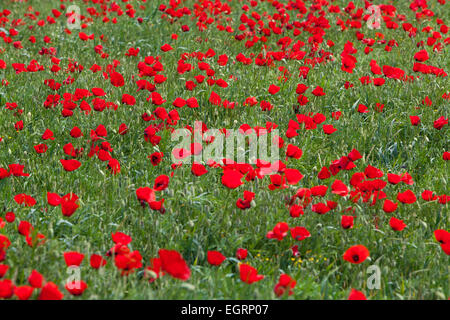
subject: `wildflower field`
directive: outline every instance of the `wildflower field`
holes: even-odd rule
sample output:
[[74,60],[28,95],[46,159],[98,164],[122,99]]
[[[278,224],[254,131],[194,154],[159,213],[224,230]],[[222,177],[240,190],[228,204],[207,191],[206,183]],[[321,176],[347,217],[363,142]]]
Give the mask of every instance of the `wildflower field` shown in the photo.
[[431,299],[450,298],[449,263],[450,246],[449,183],[450,138],[448,120],[450,109],[450,4],[448,0],[361,1],[321,0],[146,0],[0,0],[0,299]]

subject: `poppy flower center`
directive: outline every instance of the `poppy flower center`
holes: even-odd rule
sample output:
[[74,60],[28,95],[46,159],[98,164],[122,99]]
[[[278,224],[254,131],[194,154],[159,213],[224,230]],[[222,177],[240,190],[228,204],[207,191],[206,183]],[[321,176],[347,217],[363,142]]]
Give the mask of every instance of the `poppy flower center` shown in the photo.
[[354,262],[358,262],[359,260],[359,256],[357,255],[353,255],[352,258]]

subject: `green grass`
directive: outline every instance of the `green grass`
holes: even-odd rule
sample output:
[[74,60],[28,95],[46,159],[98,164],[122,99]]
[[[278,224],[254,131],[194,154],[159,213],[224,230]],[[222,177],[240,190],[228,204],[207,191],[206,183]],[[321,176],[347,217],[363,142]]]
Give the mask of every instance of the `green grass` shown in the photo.
[[[10,85],[0,87],[0,168],[12,163],[23,164],[30,177],[11,177],[0,181],[0,216],[9,211],[16,212],[16,221],[0,229],[12,242],[4,263],[10,266],[7,276],[17,285],[25,284],[30,271],[35,269],[60,286],[66,298],[72,298],[64,288],[67,277],[63,251],[79,251],[86,255],[81,268],[81,277],[89,286],[81,298],[86,299],[274,299],[273,288],[282,272],[298,280],[291,299],[347,299],[351,287],[363,291],[369,299],[446,299],[450,296],[449,259],[432,235],[435,229],[449,230],[449,205],[423,201],[419,196],[426,188],[440,195],[448,193],[449,163],[441,158],[449,148],[448,125],[440,130],[433,129],[433,121],[442,116],[448,119],[450,101],[441,98],[449,89],[449,79],[412,72],[417,41],[428,39],[420,30],[427,25],[437,28],[435,19],[416,22],[407,2],[394,2],[397,8],[419,31],[413,40],[401,29],[369,30],[364,24],[360,31],[372,38],[380,31],[386,40],[395,39],[400,45],[387,52],[377,43],[369,55],[363,53],[365,46],[356,39],[355,28],[342,32],[336,26],[336,15],[327,14],[331,27],[323,38],[334,40],[335,47],[321,46],[337,60],[312,68],[306,80],[298,77],[300,62],[289,60],[275,62],[275,67],[246,66],[234,61],[238,53],[258,55],[262,43],[247,49],[229,33],[216,31],[213,24],[204,32],[198,31],[195,22],[185,17],[172,24],[160,18],[157,1],[147,1],[145,11],[138,8],[139,2],[131,1],[145,21],[141,24],[125,15],[117,17],[117,24],[103,23],[99,18],[83,32],[96,36],[95,41],[81,42],[75,29],[72,35],[64,34],[65,22],[61,16],[55,24],[31,31],[25,26],[17,26],[24,48],[18,51],[10,44],[0,43],[4,51],[0,57],[8,63],[8,68],[0,71],[0,78],[9,80]],[[202,120],[211,128],[237,129],[243,123],[264,126],[267,121],[276,122],[286,142],[299,146],[304,154],[300,160],[289,159],[286,166],[300,170],[304,177],[298,185],[282,190],[269,191],[270,177],[230,190],[221,184],[221,169],[210,169],[205,176],[193,177],[188,166],[176,170],[168,188],[156,197],[165,199],[165,215],[140,207],[135,194],[137,187],[151,186],[158,175],[171,173],[169,156],[174,144],[166,130],[157,149],[143,139],[144,129],[149,125],[140,115],[156,108],[146,100],[148,91],[137,91],[131,76],[138,77],[137,63],[149,55],[160,55],[167,81],[157,86],[157,91],[168,101],[162,106],[170,110],[175,97],[197,97],[200,109],[180,108],[178,128]],[[384,189],[389,199],[395,200],[396,194],[409,188],[418,196],[418,202],[408,205],[400,204],[394,215],[382,211],[382,201],[371,207],[366,203],[352,203],[328,192],[326,200],[338,201],[338,207],[323,216],[306,209],[301,218],[290,218],[286,200],[299,188],[325,184],[329,186],[338,178],[348,185],[351,175],[370,164],[388,173],[410,172],[414,185],[389,185]],[[118,230],[132,236],[131,248],[142,253],[144,267],[162,248],[179,250],[191,268],[192,276],[186,283],[166,275],[152,283],[143,278],[143,268],[124,278],[111,261],[101,270],[91,269],[87,260],[92,253],[103,254],[114,245],[110,234]],[[119,105],[117,111],[107,110],[86,116],[77,110],[72,117],[62,118],[60,106],[52,110],[45,109],[43,103],[51,90],[42,83],[50,77],[61,83],[68,76],[64,71],[52,76],[50,58],[36,54],[44,46],[56,47],[62,66],[67,66],[68,59],[74,59],[84,66],[84,72],[71,75],[77,80],[71,85],[62,87],[59,93],[74,92],[76,88],[102,87],[108,94],[105,99]],[[100,124],[105,125],[113,151],[112,156],[120,161],[121,173],[113,177],[99,159],[83,156],[81,169],[65,173],[58,160],[66,157],[61,148],[68,142],[89,151],[88,133]],[[199,74],[199,70],[181,75],[176,73],[177,61],[183,52],[205,51],[213,48],[217,56],[206,60],[216,72],[216,78],[224,78],[229,84],[228,88],[211,87],[203,83],[191,92],[185,90],[184,82]],[[295,120],[296,86],[299,82],[311,86],[306,94],[311,101],[298,112],[322,112],[338,131],[328,137],[319,126],[316,130],[299,130],[299,136],[288,140],[284,135],[290,118]],[[402,68],[409,75],[421,75],[411,84],[387,78],[384,87],[362,86],[358,78],[371,74],[369,63],[374,58],[379,64]],[[281,221],[308,228],[312,236],[299,244],[301,259],[293,258],[290,248],[294,243],[289,234],[282,242],[266,239],[266,233]],[[352,171],[343,171],[330,179],[321,182],[316,176],[320,169],[350,152],[355,147],[363,156]],[[63,217],[59,208],[47,205],[46,191],[64,194],[74,191],[80,198],[80,207],[71,218]],[[262,281],[249,285],[240,281],[237,260],[233,258],[238,247],[249,249],[247,262],[267,277]],[[60,1],[28,1],[28,4],[2,3],[0,9],[9,8],[14,18],[22,17],[30,4],[45,18]],[[125,76],[125,86],[116,89],[98,73],[93,74],[89,69],[94,62],[105,68],[114,59],[121,61],[116,70]],[[32,249],[17,232],[18,220],[26,220],[47,237],[46,244]],[[346,41],[351,41],[358,50],[356,67],[352,75],[341,71],[340,54]],[[370,251],[370,259],[359,265],[351,265],[341,258],[345,250],[355,244],[364,244]],[[450,71],[449,49],[446,45],[439,54],[426,47],[432,57],[425,63]],[[10,63],[19,62],[28,64],[33,58],[46,67],[44,72],[15,74]],[[228,101],[237,101],[241,104],[231,111],[213,106],[207,100],[212,89]],[[381,289],[367,289],[367,267],[374,264],[381,268]],[[351,205],[356,209],[355,227],[350,230],[341,229],[340,223],[341,211]],[[253,208],[242,211],[234,205],[245,189],[256,193]],[[206,260],[207,250],[219,250],[229,258],[219,267],[211,267]],[[259,106],[245,107],[241,103],[250,96],[273,103],[273,111],[261,112]],[[19,193],[31,194],[38,202],[33,208],[21,207],[12,198]],[[448,4],[442,6],[431,0],[430,5],[436,16],[450,23]],[[405,221],[407,228],[400,232],[393,231],[388,224],[392,215]],[[165,153],[164,161],[154,168],[146,156],[158,150]],[[237,31],[242,2],[232,3],[232,26]],[[16,102],[24,111],[20,119],[4,108],[5,102]],[[293,76],[285,82],[278,82],[278,66],[285,66]],[[137,101],[136,106],[127,106],[120,103],[123,92],[134,95]],[[69,132],[76,124],[86,137],[71,139]],[[37,155],[32,147],[44,142],[50,147],[46,153]],[[55,141],[42,141],[41,136],[47,127],[54,132]],[[277,51],[276,41],[285,34],[269,36],[266,45]],[[217,66],[216,59],[225,53],[231,58],[226,67]],[[309,91],[318,85],[323,87],[326,96],[314,97]],[[124,57],[129,47],[140,47],[139,57]],[[110,58],[102,59],[93,50],[100,43]],[[280,92],[272,97],[266,90],[273,83],[281,86]],[[411,126],[408,115],[419,115],[422,121],[418,127]],[[121,122],[129,126],[129,134],[122,136],[116,133]],[[276,12],[266,1],[254,10]],[[356,109],[359,103],[367,105],[371,112],[361,115]],[[175,50],[164,53],[159,48],[165,43],[171,44]],[[24,120],[24,130],[15,132],[14,122]],[[331,112],[340,110],[343,114],[339,121],[331,119]],[[307,43],[309,34],[304,32],[294,39]],[[426,95],[434,102],[430,108],[421,104]],[[377,102],[385,104],[382,114],[373,110]],[[89,5],[99,9],[99,5],[79,3],[83,13]],[[191,26],[189,33],[180,32],[182,23]],[[50,45],[42,41],[44,34],[53,39]],[[36,45],[27,42],[30,35],[36,35]],[[344,88],[345,81],[353,82],[354,87],[348,90]],[[379,229],[374,228],[374,216],[379,218]],[[178,40],[171,40],[171,33],[179,34]],[[185,6],[192,7],[193,1],[185,1]],[[227,78],[231,75],[237,76],[237,82]],[[343,7],[345,1],[335,1]],[[98,40],[102,33],[106,41]]]

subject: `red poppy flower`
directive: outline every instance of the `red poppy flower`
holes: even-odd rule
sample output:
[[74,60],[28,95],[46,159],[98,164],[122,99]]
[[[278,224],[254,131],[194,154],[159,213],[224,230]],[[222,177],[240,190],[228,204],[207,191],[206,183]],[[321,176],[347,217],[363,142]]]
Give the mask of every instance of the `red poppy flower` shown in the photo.
[[70,134],[73,138],[78,138],[82,136],[83,136],[83,134],[80,128],[75,126],[71,129]]
[[299,217],[299,216],[304,214],[304,211],[302,206],[300,205],[294,204],[290,207],[289,212],[291,217],[295,218]]
[[418,61],[423,62],[429,59],[429,56],[427,51],[426,50],[422,50],[418,52],[414,55],[414,59]]
[[34,288],[30,286],[25,285],[21,286],[15,287],[14,291],[14,295],[20,300],[28,300],[31,296],[34,290]]
[[145,202],[149,204],[150,202],[155,201],[155,194],[153,189],[148,187],[137,188],[136,193],[137,197],[143,207],[145,207]]
[[47,282],[41,290],[38,300],[62,300],[64,296],[60,291],[57,285],[52,282]]
[[49,205],[53,206],[57,206],[61,204],[61,198],[58,194],[49,192],[47,192],[47,200]]
[[292,169],[286,168],[284,171],[286,179],[288,183],[288,184],[293,185],[297,184],[304,176],[300,173],[300,171],[296,169]]
[[448,124],[448,119],[443,116],[440,117],[440,118],[434,121],[433,126],[435,129],[440,130],[444,127],[444,125]]
[[28,283],[34,288],[41,288],[43,284],[44,280],[44,277],[38,271],[34,270],[32,270],[32,271],[28,278]]
[[342,112],[340,111],[335,111],[337,112],[332,112],[332,118],[335,120],[339,120],[342,115]]
[[3,278],[7,271],[8,271],[9,267],[8,265],[0,264],[0,279]]
[[226,258],[223,254],[218,251],[208,251],[207,254],[207,260],[209,264],[216,266],[221,265],[226,259]]
[[[197,85],[194,81],[189,80],[185,82],[185,84],[186,90],[193,91]],[[195,78],[197,79],[199,78]],[[198,81],[200,80],[196,80]]]
[[65,287],[67,291],[71,294],[75,296],[79,296],[83,294],[83,293],[87,288],[88,287],[86,283],[84,281],[80,280],[81,281],[75,281],[67,283],[66,283]]
[[19,235],[20,234],[26,236],[27,236],[31,233],[30,232],[34,230],[34,227],[27,221],[20,221],[18,228]]
[[391,213],[395,211],[396,211],[397,207],[398,207],[398,203],[395,203],[388,199],[385,199],[383,206],[383,211],[385,211],[387,213]]
[[364,104],[359,104],[358,107],[358,112],[361,113],[368,113],[369,111],[367,107],[368,106],[362,105]]
[[280,87],[272,84],[270,85],[268,90],[271,95],[273,95],[279,92],[280,91]]
[[160,249],[158,253],[161,260],[161,268],[173,277],[185,281],[190,278],[191,272],[188,266],[183,258],[179,252],[172,250]]
[[351,289],[350,296],[349,294],[348,300],[367,300],[366,296],[360,291],[353,289]]
[[319,203],[312,205],[311,208],[312,211],[319,214],[324,214],[331,210],[330,209],[326,204],[322,203]]
[[216,92],[212,91],[209,98],[209,102],[214,105],[218,106],[220,105],[222,100],[221,98]]
[[[384,106],[384,104],[378,103],[376,103],[375,108],[376,111],[379,112],[383,112]],[[377,79],[374,79],[374,83],[376,86],[376,82],[375,80]],[[384,82],[384,79],[383,80]]]
[[150,160],[153,166],[157,166],[162,160],[163,156],[163,153],[161,152],[155,152],[149,156],[148,157]]
[[128,128],[126,124],[124,123],[122,123],[119,127],[118,133],[121,135],[125,135],[128,131]]
[[236,255],[237,259],[241,260],[245,260],[247,256],[248,252],[247,249],[239,248],[238,248],[236,252]]
[[196,176],[201,176],[207,173],[208,171],[205,167],[204,165],[194,162],[192,165],[191,172]]
[[165,45],[161,46],[161,50],[164,52],[166,52],[172,50],[173,50],[172,46],[168,44],[163,44]]
[[163,214],[165,213],[165,209],[163,205],[165,200],[164,198],[159,201],[153,201],[149,203],[149,207],[153,210],[158,211],[160,211],[161,214]]
[[343,215],[341,218],[341,226],[345,229],[349,229],[353,228],[354,220],[354,216],[349,216]]
[[248,209],[251,207],[251,203],[253,200],[255,196],[255,193],[245,190],[243,193],[243,198],[239,198],[236,203],[237,207],[243,210]]
[[294,145],[290,144],[288,144],[286,151],[286,156],[292,158],[296,159],[300,159],[302,157],[303,153],[302,149]]
[[221,181],[223,185],[231,189],[234,189],[238,187],[244,183],[240,180],[244,177],[243,176],[239,171],[233,170],[224,170]]
[[368,165],[365,170],[364,173],[368,178],[373,179],[379,178],[383,177],[384,174],[383,171],[370,165]]
[[0,168],[0,180],[3,179],[8,178],[6,177],[10,177],[11,174],[10,174],[9,170],[3,169],[5,168]]
[[183,99],[179,97],[177,97],[172,104],[175,107],[180,108],[184,106],[185,104],[186,106],[186,100]]
[[107,264],[107,260],[105,259],[100,255],[96,254],[92,254],[90,258],[90,266],[95,269],[99,269],[99,268],[104,266]]
[[120,73],[116,72],[112,72],[110,75],[110,80],[112,85],[116,87],[120,87],[124,86],[124,79],[122,75]]
[[107,132],[106,128],[103,124],[99,124],[95,130],[95,134],[100,137],[105,137],[107,136]]
[[322,90],[324,89],[319,86],[317,86],[312,92],[313,95],[318,96],[324,96],[325,94],[326,93]]
[[300,106],[302,106],[306,105],[309,101],[308,97],[301,94],[297,97],[297,101]]
[[157,258],[151,258],[150,261],[150,266],[146,267],[145,272],[146,270],[145,276],[148,277],[149,277],[149,282],[153,282],[154,281],[161,276],[163,276],[165,273],[161,271],[161,259]]
[[84,254],[74,251],[70,252],[64,252],[64,259],[67,266],[80,266],[84,258]]
[[117,159],[111,158],[108,162],[107,167],[113,175],[119,174],[121,169],[119,161]]
[[395,185],[396,184],[400,183],[401,182],[401,178],[400,175],[398,175],[389,173],[387,174],[388,178],[388,182]]
[[318,174],[318,178],[322,180],[327,179],[331,177],[331,174],[328,168],[326,167],[322,167],[322,168]]
[[14,197],[15,202],[19,204],[19,205],[24,204],[29,207],[31,207],[35,205],[36,204],[36,200],[32,197],[28,195],[24,194],[19,194]]
[[297,226],[290,229],[291,235],[294,240],[301,241],[305,239],[310,237],[311,235],[307,229],[303,227],[302,227]]
[[13,296],[15,287],[13,283],[10,279],[6,279],[4,280],[0,280],[0,298],[7,299],[11,298]]
[[332,189],[332,193],[341,196],[346,196],[349,192],[349,190],[347,186],[340,180],[335,180],[332,185],[331,187]]
[[425,201],[433,201],[437,199],[438,197],[435,195],[434,195],[433,191],[428,190],[424,190],[422,194],[421,195],[422,199]]
[[20,131],[23,130],[24,126],[23,120],[19,120],[21,121],[16,122],[14,126],[16,131]]
[[327,205],[330,209],[331,210],[335,209],[337,207],[338,203],[334,201],[328,200],[327,201],[326,205],[327,203]]
[[4,250],[8,249],[11,244],[11,242],[8,237],[2,234],[0,234],[0,262],[2,262],[4,260],[6,251]]
[[296,93],[299,94],[299,95],[304,93],[309,87],[305,85],[300,83],[300,84],[297,85],[296,89]]
[[402,221],[404,220],[400,220],[392,216],[389,223],[392,229],[396,231],[402,231],[406,226],[406,224]]
[[400,202],[407,204],[410,204],[416,202],[416,197],[414,193],[410,190],[406,190],[406,191],[402,193],[398,193],[397,198]]
[[136,100],[134,96],[127,94],[123,94],[122,97],[122,103],[126,104],[127,105],[134,106],[136,104]]
[[5,220],[9,223],[10,223],[14,222],[15,218],[15,213],[13,212],[6,212],[5,215]]
[[251,283],[257,282],[265,278],[264,277],[263,275],[259,275],[257,269],[247,264],[241,264],[239,265],[240,277],[241,281],[242,281],[248,284],[253,284]]
[[160,191],[164,190],[168,187],[169,183],[169,177],[166,175],[159,175],[155,180],[154,187],[152,188],[156,191]]
[[39,145],[35,145],[34,148],[36,152],[36,153],[40,154],[44,153],[48,150],[48,146],[45,144],[37,144]]
[[325,134],[330,135],[337,131],[337,129],[331,124],[329,125],[323,125],[322,129]]
[[289,228],[288,224],[284,222],[279,222],[281,223],[277,223],[273,230],[269,231],[266,236],[270,239],[276,239],[279,241],[281,241],[287,234],[289,230]]
[[312,196],[317,196],[324,197],[328,189],[328,187],[323,185],[318,185],[320,186],[315,186],[310,189],[310,192]]
[[289,275],[285,274],[281,274],[278,283],[275,285],[274,292],[278,298],[279,297],[283,295],[284,295],[287,291],[289,296],[293,294],[293,289],[296,285],[296,280],[292,279]]
[[24,176],[26,177],[30,175],[29,173],[25,173],[23,172],[24,168],[24,165],[16,164],[10,164],[9,167],[10,170],[9,171],[11,175],[16,176]]
[[97,87],[91,89],[92,93],[96,96],[104,96],[106,95],[105,91],[101,88],[95,88]]
[[194,97],[186,99],[186,103],[189,108],[197,108],[199,107],[197,99]]
[[142,257],[138,250],[131,252],[129,250],[126,252],[117,253],[114,257],[114,262],[116,267],[120,270],[122,275],[127,275],[134,272],[137,269],[142,267]]
[[61,198],[61,211],[63,215],[69,217],[75,213],[75,212],[79,207],[78,202],[77,204],[78,200],[79,199],[77,195],[73,193],[68,193],[70,194],[67,194]]
[[65,171],[69,171],[70,172],[76,170],[81,166],[81,162],[80,162],[77,160],[73,159],[67,160],[61,159],[60,161]]
[[427,96],[422,100],[422,104],[425,105],[431,106],[432,104],[432,100]]
[[132,242],[132,237],[122,232],[118,231],[116,232],[111,234],[112,240],[115,244],[127,245]]
[[447,231],[442,229],[439,229],[434,231],[434,235],[436,240],[440,243],[441,247],[445,254],[450,255],[450,232]]
[[345,260],[353,264],[359,264],[365,261],[369,255],[369,251],[365,246],[361,245],[356,245],[351,247],[344,253],[343,258]]
[[152,92],[150,96],[147,99],[147,101],[152,101],[152,104],[157,105],[161,105],[167,101],[168,100],[163,99],[161,95],[158,92],[154,91],[156,92]]

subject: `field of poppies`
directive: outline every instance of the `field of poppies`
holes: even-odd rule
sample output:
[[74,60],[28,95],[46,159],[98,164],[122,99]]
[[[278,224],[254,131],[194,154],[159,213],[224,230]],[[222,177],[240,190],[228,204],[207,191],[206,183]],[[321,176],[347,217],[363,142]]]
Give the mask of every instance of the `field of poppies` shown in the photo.
[[[9,299],[446,299],[450,298],[449,263],[450,245],[449,184],[450,135],[448,121],[450,101],[450,4],[448,0],[361,1],[321,0],[160,0],[1,0],[0,5],[0,298]],[[266,139],[273,152],[268,159],[247,149]],[[227,144],[241,138],[241,147]],[[213,145],[220,152],[207,156]]]

